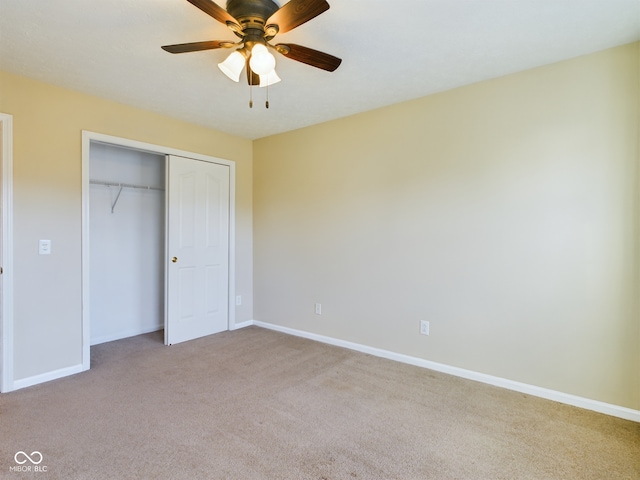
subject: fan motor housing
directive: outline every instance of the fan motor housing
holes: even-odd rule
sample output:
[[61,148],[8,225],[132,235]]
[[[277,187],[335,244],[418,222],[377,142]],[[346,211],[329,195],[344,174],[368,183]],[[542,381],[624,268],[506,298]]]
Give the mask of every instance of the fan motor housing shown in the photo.
[[268,18],[280,8],[273,0],[228,0],[226,10],[232,16],[239,22],[243,30],[250,28],[256,28],[263,29]]

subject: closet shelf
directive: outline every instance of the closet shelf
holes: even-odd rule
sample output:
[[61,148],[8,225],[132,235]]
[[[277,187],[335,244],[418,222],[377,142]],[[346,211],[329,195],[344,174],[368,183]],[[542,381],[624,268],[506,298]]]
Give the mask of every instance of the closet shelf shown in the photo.
[[107,181],[95,180],[90,180],[90,184],[103,185],[107,186],[111,186],[123,188],[135,188],[140,189],[153,190],[164,191],[164,188],[151,186],[133,184],[123,183],[111,182]]
[[112,186],[120,188],[119,189],[118,193],[111,207],[111,213],[113,214],[116,205],[118,201],[123,188],[131,188],[149,190],[164,191],[164,188],[160,187],[149,186],[123,183],[112,182],[99,180],[90,179],[90,184],[98,185],[102,185],[110,187]]

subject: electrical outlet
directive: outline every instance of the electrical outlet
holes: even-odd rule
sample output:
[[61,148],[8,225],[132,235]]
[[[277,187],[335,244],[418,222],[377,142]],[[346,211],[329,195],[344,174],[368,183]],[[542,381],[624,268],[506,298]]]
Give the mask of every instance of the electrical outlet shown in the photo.
[[241,295],[237,295],[236,298],[236,306],[241,306],[242,304],[242,297]]
[[429,335],[430,325],[429,326],[429,321],[422,320],[421,322],[420,320],[420,333],[423,335]]
[[315,303],[315,314],[317,315],[321,315],[322,313],[322,307],[321,303]]
[[43,239],[39,240],[39,254],[42,255],[47,255],[51,254],[51,240],[48,240]]

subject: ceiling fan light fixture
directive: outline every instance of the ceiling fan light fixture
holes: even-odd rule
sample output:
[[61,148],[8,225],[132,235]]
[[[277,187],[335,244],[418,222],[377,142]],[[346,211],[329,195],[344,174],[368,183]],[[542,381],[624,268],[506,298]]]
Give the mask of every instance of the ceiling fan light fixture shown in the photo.
[[266,46],[260,43],[257,43],[252,47],[250,63],[251,70],[260,76],[267,75],[274,70],[276,62],[275,58],[268,50]]
[[[226,0],[226,9],[218,5],[218,0],[186,0],[191,4],[217,21],[227,26],[241,40],[235,42],[223,40],[211,40],[167,45],[160,47],[165,51],[173,54],[211,50],[223,48],[238,48],[222,62],[218,64],[219,69],[234,82],[239,82],[242,71],[246,71],[247,82],[250,87],[257,86],[266,87],[282,81],[275,71],[276,60],[270,49],[292,60],[330,72],[334,71],[340,66],[342,59],[329,54],[296,44],[270,44],[276,35],[290,31],[318,16],[330,8],[326,0],[284,0],[284,5],[280,6],[283,0]],[[266,107],[268,108],[268,87]]]
[[239,78],[242,71],[245,65],[245,58],[239,51],[235,51],[230,54],[224,62],[218,64],[219,69],[228,77],[235,82],[239,82]]
[[281,81],[281,79],[277,74],[274,68],[271,72],[266,75],[260,75],[260,82],[259,87],[265,87],[270,86]]

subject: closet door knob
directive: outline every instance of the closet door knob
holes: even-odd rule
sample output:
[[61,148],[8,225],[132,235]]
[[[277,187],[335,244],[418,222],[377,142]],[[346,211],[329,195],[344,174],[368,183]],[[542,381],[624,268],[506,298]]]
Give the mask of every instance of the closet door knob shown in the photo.
[[174,258],[173,256],[171,260],[174,264],[175,263],[178,261],[178,258],[174,256]]

